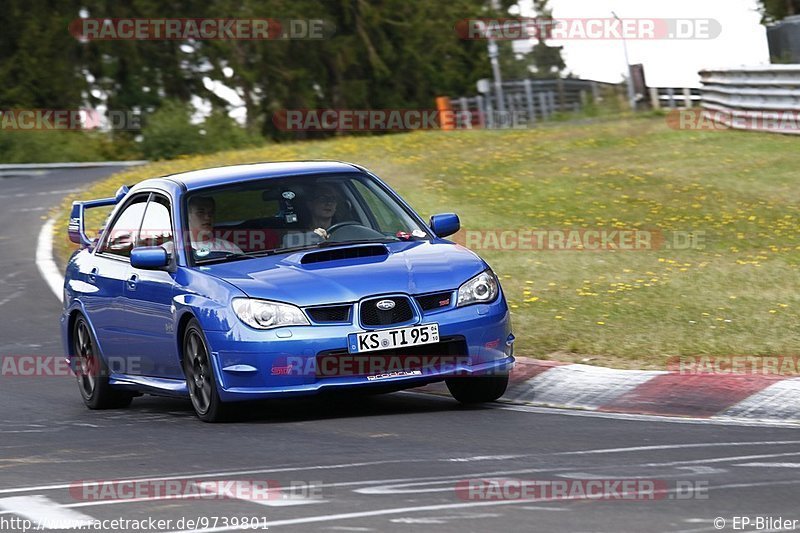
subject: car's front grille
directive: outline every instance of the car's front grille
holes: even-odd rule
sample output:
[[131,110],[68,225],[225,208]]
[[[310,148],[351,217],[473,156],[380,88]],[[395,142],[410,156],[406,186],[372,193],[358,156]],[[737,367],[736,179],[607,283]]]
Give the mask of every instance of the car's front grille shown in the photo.
[[306,309],[309,316],[314,322],[321,323],[338,323],[349,322],[352,305],[337,305],[335,306],[329,306]]
[[[377,298],[366,300],[361,303],[360,310],[361,322],[362,326],[384,326],[408,322],[413,318],[414,314],[409,298],[401,296],[402,297],[395,297]],[[382,310],[378,307],[378,303],[390,301],[394,304],[391,309]]]
[[433,310],[450,306],[452,298],[452,291],[448,291],[419,296],[415,297],[422,311],[426,311]]

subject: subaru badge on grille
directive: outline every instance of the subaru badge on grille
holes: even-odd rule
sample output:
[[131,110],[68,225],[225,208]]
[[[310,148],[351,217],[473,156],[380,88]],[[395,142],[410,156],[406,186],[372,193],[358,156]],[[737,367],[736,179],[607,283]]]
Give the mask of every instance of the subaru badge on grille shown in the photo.
[[392,300],[387,300],[382,300],[378,302],[377,302],[376,306],[379,310],[386,311],[393,309],[395,306],[395,302]]

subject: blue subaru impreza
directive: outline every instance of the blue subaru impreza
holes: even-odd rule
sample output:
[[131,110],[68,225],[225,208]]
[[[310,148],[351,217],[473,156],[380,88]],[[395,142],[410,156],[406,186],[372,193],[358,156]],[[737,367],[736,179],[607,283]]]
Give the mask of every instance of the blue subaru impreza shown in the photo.
[[[364,168],[343,162],[280,162],[212,168],[146,180],[130,188],[122,187],[115,197],[74,203],[69,226],[70,239],[82,248],[71,257],[66,269],[61,327],[65,351],[77,376],[82,399],[91,410],[126,406],[141,393],[189,397],[200,420],[221,421],[236,401],[305,395],[334,390],[397,391],[444,380],[453,396],[462,403],[489,402],[503,395],[514,359],[509,311],[497,277],[480,256],[444,238],[460,230],[456,214],[433,215],[427,225],[391,188]],[[114,206],[103,229],[95,239],[86,235],[86,213],[100,206]]]

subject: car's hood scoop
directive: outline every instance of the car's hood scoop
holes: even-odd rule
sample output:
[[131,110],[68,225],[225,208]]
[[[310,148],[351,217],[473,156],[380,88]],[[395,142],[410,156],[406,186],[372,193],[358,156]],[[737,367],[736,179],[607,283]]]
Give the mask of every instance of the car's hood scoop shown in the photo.
[[383,245],[364,245],[362,246],[352,246],[328,249],[306,253],[300,261],[302,265],[348,259],[383,256],[388,256],[388,249]]

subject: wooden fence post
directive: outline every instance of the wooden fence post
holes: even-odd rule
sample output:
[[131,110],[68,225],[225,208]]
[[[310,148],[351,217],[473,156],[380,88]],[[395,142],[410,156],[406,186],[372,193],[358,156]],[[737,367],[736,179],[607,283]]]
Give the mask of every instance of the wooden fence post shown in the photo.
[[649,88],[651,104],[653,110],[661,110],[661,105],[660,98],[658,88],[651,87]]

